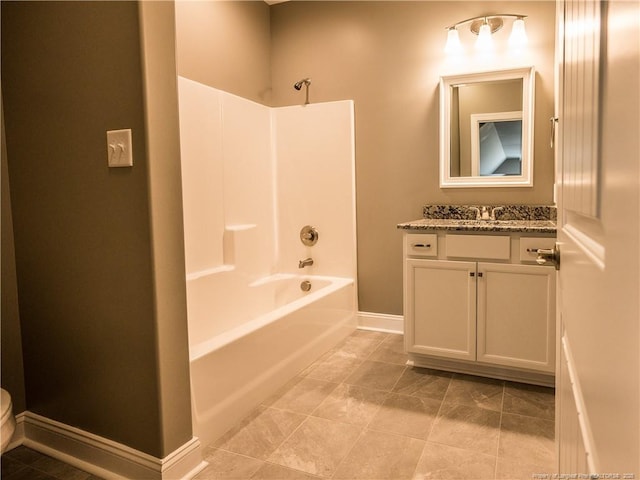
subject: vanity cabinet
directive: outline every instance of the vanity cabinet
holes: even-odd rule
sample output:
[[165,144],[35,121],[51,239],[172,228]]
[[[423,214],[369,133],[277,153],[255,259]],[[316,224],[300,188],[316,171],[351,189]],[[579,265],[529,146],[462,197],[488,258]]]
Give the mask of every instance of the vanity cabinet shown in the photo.
[[532,252],[537,248],[550,248],[556,239],[547,237],[523,237],[519,235],[497,235],[415,234],[405,234],[404,296],[405,346],[413,365],[438,368],[541,384],[552,384],[555,364],[555,270],[553,266],[538,265]]

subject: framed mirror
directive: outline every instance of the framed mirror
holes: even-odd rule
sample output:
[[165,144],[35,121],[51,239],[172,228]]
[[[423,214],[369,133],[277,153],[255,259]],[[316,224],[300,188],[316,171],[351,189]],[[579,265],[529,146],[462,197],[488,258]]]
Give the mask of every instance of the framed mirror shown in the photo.
[[533,181],[534,74],[534,67],[521,68],[444,76],[440,77],[440,184],[441,188],[456,187],[532,187]]

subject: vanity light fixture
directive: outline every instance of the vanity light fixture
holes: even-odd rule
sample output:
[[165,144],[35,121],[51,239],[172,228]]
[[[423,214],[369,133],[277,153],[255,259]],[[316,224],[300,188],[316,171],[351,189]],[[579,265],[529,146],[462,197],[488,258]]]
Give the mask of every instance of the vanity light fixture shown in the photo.
[[492,29],[486,19],[485,19],[479,28],[478,37],[475,44],[475,48],[481,51],[485,51],[490,50],[493,44],[491,34],[492,36]]
[[509,40],[509,45],[514,48],[520,48],[527,44],[527,37],[525,29],[524,19],[527,15],[513,14],[493,14],[491,15],[481,16],[468,19],[462,21],[446,27],[447,32],[447,40],[445,48],[445,53],[459,53],[462,49],[458,33],[458,27],[465,24],[469,24],[470,31],[478,36],[476,43],[476,48],[483,50],[491,48],[492,43],[492,39],[491,35],[501,29],[504,24],[504,18],[514,18],[511,34]]
[[454,27],[448,28],[447,41],[445,47],[445,52],[448,54],[454,54],[461,53],[462,47],[457,29]]
[[527,45],[528,39],[526,33],[524,21],[522,17],[518,17],[513,23],[512,32],[509,38],[509,43],[510,47],[515,48],[521,48]]

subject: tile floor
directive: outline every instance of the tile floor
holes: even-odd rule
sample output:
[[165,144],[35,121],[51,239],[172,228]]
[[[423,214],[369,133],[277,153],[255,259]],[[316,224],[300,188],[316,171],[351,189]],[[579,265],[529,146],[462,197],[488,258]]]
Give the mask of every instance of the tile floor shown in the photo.
[[78,469],[65,463],[43,454],[23,446],[18,447],[3,454],[0,460],[1,466],[1,478],[4,480],[100,480],[100,478]]
[[[407,359],[402,350],[402,336],[359,330],[313,364],[204,452],[209,466],[197,476],[197,480],[240,479],[306,480],[328,478],[349,480],[406,479],[418,480],[459,479],[531,479],[533,473],[552,473],[554,462],[554,394],[552,389],[404,366]],[[100,480],[95,476],[25,447],[19,447],[2,455],[2,480]]]
[[214,479],[411,479],[532,479],[532,474],[554,472],[554,394],[553,389],[405,366],[401,335],[359,330],[308,368],[205,451],[209,466],[197,476],[197,480]]

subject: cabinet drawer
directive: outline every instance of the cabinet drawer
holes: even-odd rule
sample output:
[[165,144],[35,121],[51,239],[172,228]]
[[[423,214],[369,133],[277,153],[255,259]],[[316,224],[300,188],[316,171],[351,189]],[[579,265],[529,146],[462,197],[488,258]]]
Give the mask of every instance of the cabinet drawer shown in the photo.
[[547,249],[555,248],[556,238],[524,237],[520,238],[519,256],[521,262],[536,262],[537,255],[536,251],[540,248]]
[[510,260],[510,236],[490,235],[491,236],[473,235],[446,235],[446,256],[449,257],[502,260]]
[[407,234],[405,239],[407,256],[416,257],[437,257],[437,234]]

